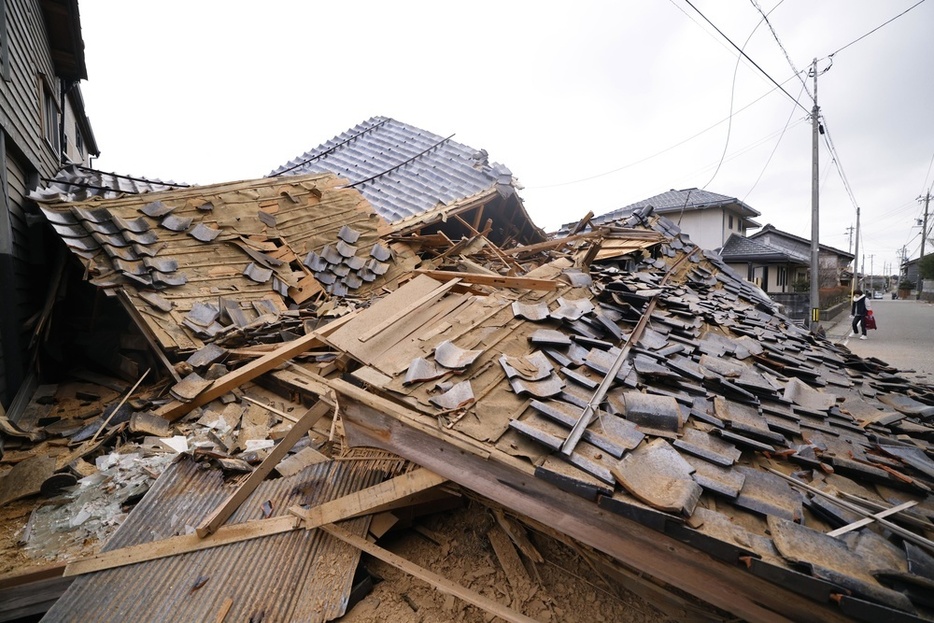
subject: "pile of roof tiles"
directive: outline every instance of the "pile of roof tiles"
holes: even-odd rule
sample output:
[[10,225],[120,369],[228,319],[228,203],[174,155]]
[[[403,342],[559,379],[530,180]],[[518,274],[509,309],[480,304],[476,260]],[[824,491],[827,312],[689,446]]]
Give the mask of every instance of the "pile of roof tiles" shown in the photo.
[[[530,397],[530,408],[509,423],[512,433],[535,441],[552,454],[536,464],[536,475],[611,510],[691,544],[720,559],[744,565],[750,572],[819,599],[835,599],[848,615],[865,620],[914,615],[928,619],[934,607],[934,553],[927,538],[934,533],[934,460],[934,388],[909,381],[881,362],[865,361],[792,323],[763,292],[737,275],[716,256],[699,250],[668,221],[641,210],[626,225],[647,224],[669,237],[651,257],[629,256],[592,265],[588,273],[572,270],[567,281],[590,289],[591,297],[513,302],[514,318],[539,325],[528,333],[528,353],[521,357],[504,355],[498,360],[514,393]],[[473,402],[470,365],[481,351],[468,351],[446,342],[435,349],[433,360],[416,360],[407,373],[406,384],[432,382],[446,372],[461,370],[468,380],[439,383],[431,400],[442,411],[468,407]],[[848,531],[840,538],[826,534],[861,519],[847,504],[853,501],[872,512],[904,504],[894,521],[913,530],[914,539],[879,527]],[[580,442],[568,454],[566,444],[573,426],[587,409],[602,378],[618,369]],[[644,330],[632,338],[642,315],[650,315]],[[571,477],[560,465],[569,463],[580,471]]]
[[312,271],[317,281],[322,284],[328,293],[335,296],[345,296],[365,283],[371,283],[388,271],[391,258],[391,250],[377,242],[368,251],[359,249],[355,245],[361,234],[346,225],[339,230],[336,243],[326,245],[320,252],[309,251],[302,263]]

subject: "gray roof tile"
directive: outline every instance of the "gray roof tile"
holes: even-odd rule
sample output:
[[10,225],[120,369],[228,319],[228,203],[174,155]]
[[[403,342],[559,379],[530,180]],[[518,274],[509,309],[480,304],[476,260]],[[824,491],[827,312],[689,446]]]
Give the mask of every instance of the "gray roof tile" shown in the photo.
[[345,178],[367,198],[381,216],[394,222],[426,212],[441,204],[448,205],[499,185],[512,186],[512,174],[505,166],[488,162],[485,152],[386,117],[373,117],[294,159],[271,172],[269,176],[292,175],[320,172],[331,172]]

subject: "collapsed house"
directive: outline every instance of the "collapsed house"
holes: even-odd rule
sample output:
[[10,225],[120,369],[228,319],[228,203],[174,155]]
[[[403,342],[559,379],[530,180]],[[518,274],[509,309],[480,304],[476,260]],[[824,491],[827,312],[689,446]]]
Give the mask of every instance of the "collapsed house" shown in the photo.
[[[934,388],[910,381],[879,360],[864,360],[789,321],[768,297],[649,208],[589,231],[547,241],[524,217],[516,196],[493,183],[459,198],[433,199],[406,213],[390,206],[410,201],[409,191],[390,195],[386,188],[447,188],[456,166],[494,171],[473,149],[446,156],[448,164],[412,173],[410,166],[451,143],[428,138],[410,154],[353,175],[324,169],[257,180],[68,204],[44,194],[43,213],[98,290],[119,303],[146,344],[142,349],[118,351],[103,364],[129,381],[159,375],[142,386],[124,420],[100,418],[95,437],[65,457],[90,455],[131,420],[165,425],[164,438],[201,422],[213,430],[168,466],[97,556],[70,562],[61,572],[75,579],[44,620],[223,620],[330,620],[345,611],[360,551],[385,555],[366,539],[374,513],[439,487],[453,487],[494,504],[529,527],[557,532],[595,552],[620,582],[639,582],[645,594],[686,596],[711,606],[705,617],[807,621],[931,620],[934,558],[931,448]],[[327,160],[356,145],[346,162],[362,162],[372,136],[400,125],[379,117],[292,162],[278,173]],[[506,620],[530,620],[522,614],[436,578],[428,581]],[[277,416],[277,443],[247,444],[262,414]],[[309,443],[308,430],[328,419],[331,445]],[[301,407],[290,412],[270,406],[268,390]],[[216,422],[241,421],[240,439]],[[372,198],[365,187],[399,177]],[[37,433],[39,422],[20,420],[21,433]],[[49,477],[67,465],[60,459],[46,466]],[[259,448],[261,458],[244,468],[245,456]],[[534,557],[513,534],[522,556]]]

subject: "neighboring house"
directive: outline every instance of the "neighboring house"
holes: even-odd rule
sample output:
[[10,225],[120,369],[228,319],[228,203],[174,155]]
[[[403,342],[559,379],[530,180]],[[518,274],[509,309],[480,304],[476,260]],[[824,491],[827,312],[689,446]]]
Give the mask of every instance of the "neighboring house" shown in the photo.
[[50,269],[42,240],[45,222],[28,203],[27,194],[45,179],[52,178],[63,164],[88,162],[98,151],[83,105],[79,82],[87,77],[77,0],[3,0],[0,4],[0,134],[0,182],[3,204],[0,208],[0,285],[4,293],[0,303],[0,403],[8,406],[24,378],[31,329],[28,323],[42,305]]
[[373,117],[274,170],[269,177],[315,173],[333,173],[347,180],[347,185],[360,191],[397,234],[429,234],[441,231],[454,240],[481,232],[500,247],[545,241],[545,234],[530,219],[518,194],[516,181],[508,167],[489,161],[486,150],[478,150],[387,117]]
[[[779,230],[770,224],[766,224],[760,231],[750,235],[749,239],[785,253],[806,263],[810,267],[811,249],[811,244],[810,240]],[[848,267],[856,255],[822,244],[819,247],[819,287],[824,288],[836,287],[847,283],[850,275]],[[778,291],[785,292],[791,291],[790,285],[800,277],[795,277],[786,284],[786,289]],[[810,279],[808,270],[801,277],[805,279]],[[766,292],[771,291],[766,286]]]
[[720,251],[720,255],[724,261],[740,275],[759,286],[768,294],[792,292],[792,284],[797,281],[807,279],[809,267],[809,259],[805,259],[779,248],[774,247],[754,239],[732,234]]
[[[652,205],[655,213],[664,216],[677,225],[696,244],[703,249],[715,250],[721,248],[733,233],[744,237],[748,229],[760,227],[752,218],[760,216],[759,212],[749,206],[739,199],[704,190],[693,188],[681,190],[671,190],[591,219],[590,226],[606,224],[629,216],[637,209]],[[575,223],[562,226],[558,233],[567,233]]]

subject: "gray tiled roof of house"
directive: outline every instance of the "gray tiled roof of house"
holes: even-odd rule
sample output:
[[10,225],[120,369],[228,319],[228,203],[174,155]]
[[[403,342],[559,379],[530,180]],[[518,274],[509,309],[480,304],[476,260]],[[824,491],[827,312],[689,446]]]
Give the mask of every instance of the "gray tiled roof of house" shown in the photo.
[[423,213],[440,205],[448,205],[497,186],[506,195],[514,192],[512,173],[505,165],[488,162],[486,151],[478,150],[387,117],[373,117],[272,171],[269,176],[330,172],[349,180],[349,184],[361,192],[381,216],[393,223]]
[[801,258],[791,255],[784,250],[778,249],[753,239],[738,235],[733,233],[719,252],[720,256],[726,261],[755,259],[762,261],[778,261],[801,262]]
[[[636,210],[650,205],[657,214],[669,214],[680,211],[691,211],[715,207],[736,206],[742,215],[749,218],[760,216],[759,212],[738,199],[701,189],[693,188],[680,190],[671,190],[612,211],[595,217],[591,221],[591,225],[599,225],[615,221],[630,216]],[[570,223],[561,227],[559,233],[565,232],[576,223]]]
[[[749,238],[756,239],[774,236],[805,245],[810,245],[810,239],[801,237],[778,229],[771,224],[767,224],[754,234],[750,234]],[[855,257],[852,253],[835,248],[825,244],[819,244],[819,248],[825,251],[831,252],[843,257],[852,259]],[[788,249],[784,250],[788,252],[793,252]],[[795,253],[796,256],[800,254]]]

